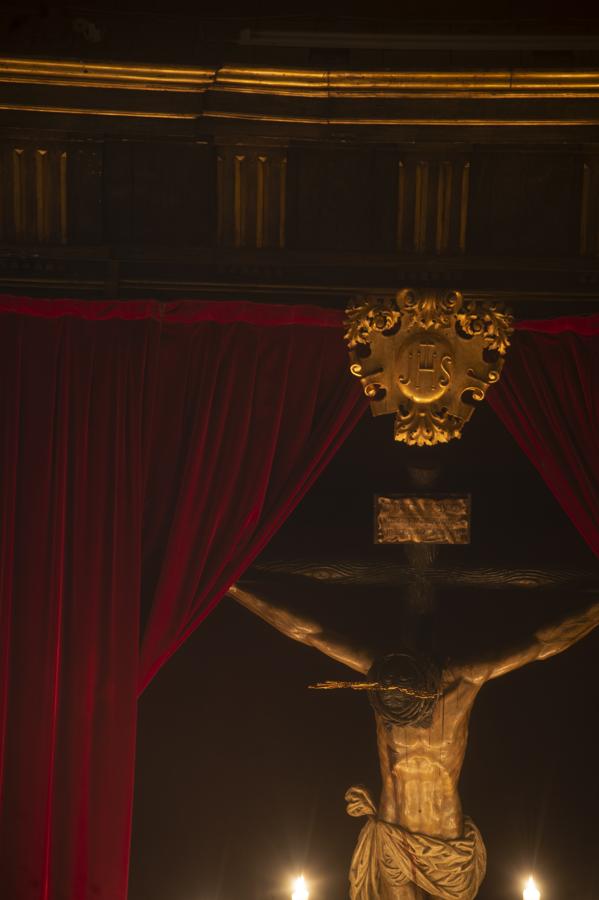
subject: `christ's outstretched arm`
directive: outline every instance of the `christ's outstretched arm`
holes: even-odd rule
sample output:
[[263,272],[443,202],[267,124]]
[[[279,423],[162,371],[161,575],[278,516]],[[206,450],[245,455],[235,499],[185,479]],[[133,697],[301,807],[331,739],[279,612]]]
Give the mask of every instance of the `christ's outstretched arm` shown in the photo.
[[228,595],[289,638],[313,647],[328,656],[362,673],[367,673],[373,664],[374,655],[368,648],[359,644],[347,636],[334,632],[303,613],[293,610],[281,600],[274,601],[258,595],[244,588],[234,585],[227,591]]
[[599,625],[599,602],[595,601],[584,609],[538,629],[530,641],[493,658],[459,666],[454,672],[467,680],[480,685],[488,680],[508,673],[536,660],[543,660],[562,652],[583,638]]

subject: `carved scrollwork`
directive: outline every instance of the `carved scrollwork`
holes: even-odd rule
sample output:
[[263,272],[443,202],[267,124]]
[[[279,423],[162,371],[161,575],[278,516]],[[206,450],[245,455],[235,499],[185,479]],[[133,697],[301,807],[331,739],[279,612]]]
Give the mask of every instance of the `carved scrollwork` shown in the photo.
[[430,293],[426,295],[408,288],[398,292],[397,303],[401,309],[406,328],[420,328],[425,330],[449,328],[453,317],[461,307],[463,303],[462,295],[458,292],[454,291],[443,294]]
[[401,313],[392,299],[383,297],[358,297],[354,303],[349,306],[346,312],[347,317],[345,339],[350,350],[359,344],[368,345],[372,333],[381,333],[392,330],[400,323]]
[[422,408],[414,403],[406,412],[398,411],[396,415],[395,426],[395,439],[415,446],[429,446],[440,443],[446,443],[452,439],[461,437],[462,420],[450,415],[447,409],[436,410],[430,407]]
[[360,378],[374,415],[396,413],[395,440],[421,446],[447,442],[460,437],[463,425],[470,417],[477,402],[482,401],[489,386],[499,379],[512,331],[512,318],[501,303],[467,300],[457,291],[420,290],[405,288],[394,297],[360,297],[347,310],[347,329],[345,337],[350,351],[352,373]]
[[480,303],[476,301],[467,301],[457,315],[457,323],[462,332],[470,337],[482,336],[487,349],[494,350],[503,355],[507,352],[510,342],[510,337],[513,331],[513,318],[503,305],[494,302]]

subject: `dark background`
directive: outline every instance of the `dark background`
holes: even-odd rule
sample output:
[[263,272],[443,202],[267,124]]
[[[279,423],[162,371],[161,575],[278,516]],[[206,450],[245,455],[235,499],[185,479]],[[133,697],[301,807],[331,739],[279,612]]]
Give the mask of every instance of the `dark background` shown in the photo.
[[[311,883],[313,900],[340,900],[347,897],[347,870],[361,822],[345,815],[343,795],[349,784],[365,783],[378,793],[379,782],[373,718],[365,696],[348,692],[318,694],[306,688],[316,680],[347,677],[345,668],[277,633],[227,598],[152,683],[141,700],[130,900],[250,900],[290,897],[290,876],[302,870]],[[523,879],[534,870],[545,900],[595,900],[599,895],[598,826],[599,776],[597,751],[599,695],[596,674],[599,632],[560,656],[528,667],[485,686],[475,706],[461,786],[464,808],[480,826],[489,854],[487,876],[480,893],[481,900],[520,898]],[[392,417],[366,417],[264,554],[267,558],[352,556],[371,549],[372,494],[408,489],[406,464],[436,455],[444,467],[441,488],[472,493],[472,546],[441,548],[439,563],[597,567],[594,559],[534,469],[485,404],[466,427],[461,442],[418,452],[392,442]],[[463,589],[439,593],[435,626],[439,647],[499,648],[585,600],[557,591]],[[294,591],[300,604],[342,627],[361,630],[365,636],[395,627],[400,641],[402,590],[339,588],[308,583]],[[377,548],[401,560],[403,548]]]

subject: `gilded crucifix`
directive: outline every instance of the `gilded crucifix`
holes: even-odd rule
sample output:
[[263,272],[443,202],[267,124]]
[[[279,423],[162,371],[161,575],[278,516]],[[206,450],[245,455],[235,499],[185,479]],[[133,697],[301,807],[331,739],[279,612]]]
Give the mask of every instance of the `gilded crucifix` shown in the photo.
[[250,586],[235,585],[229,591],[230,596],[286,636],[310,646],[365,676],[381,688],[372,691],[382,786],[378,809],[365,788],[350,788],[346,796],[349,815],[369,817],[359,836],[350,869],[350,897],[354,900],[422,900],[428,896],[445,900],[473,900],[485,874],[486,856],[483,840],[475,824],[463,812],[457,787],[467,745],[469,717],[477,695],[487,681],[509,673],[529,663],[559,654],[590,633],[599,623],[599,601],[595,601],[577,613],[539,628],[523,645],[502,648],[489,657],[439,661],[415,651],[366,646],[357,636],[334,631],[289,605],[281,596],[274,600]]
[[[467,745],[469,718],[478,693],[487,682],[537,660],[543,660],[562,652],[599,625],[599,602],[540,628],[519,646],[500,647],[490,655],[460,659],[436,658],[408,634],[389,638],[384,646],[368,646],[359,635],[331,629],[287,603],[284,588],[265,591],[246,581],[229,589],[233,598],[283,634],[316,649],[366,677],[351,687],[368,689],[374,710],[382,786],[378,807],[364,787],[351,787],[346,794],[348,814],[368,817],[357,842],[350,869],[350,900],[474,900],[486,871],[486,850],[476,824],[464,814],[457,789]],[[458,292],[405,290],[392,297],[365,297],[348,309],[347,333],[352,373],[360,378],[374,415],[396,413],[395,440],[418,446],[445,443],[457,437],[489,387],[499,379],[512,329],[512,318],[500,304],[467,300]],[[423,497],[398,503],[392,498],[380,498],[376,542],[407,541],[419,547],[420,561],[434,557],[433,544],[469,542],[469,501],[457,497],[440,504]],[[431,607],[434,589],[428,572],[421,568],[404,593],[414,616],[426,593]],[[416,537],[409,534],[414,516],[426,528]],[[410,469],[413,485],[423,486],[422,476]]]

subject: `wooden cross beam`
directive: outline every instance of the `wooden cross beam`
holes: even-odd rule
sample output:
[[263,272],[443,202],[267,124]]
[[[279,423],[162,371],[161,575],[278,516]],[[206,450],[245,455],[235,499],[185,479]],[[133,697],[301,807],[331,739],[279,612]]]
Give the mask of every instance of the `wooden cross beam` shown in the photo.
[[[571,567],[529,566],[525,567],[494,564],[474,566],[453,566],[437,564],[427,570],[426,576],[435,586],[498,589],[521,589],[525,590],[574,588],[579,591],[590,591],[599,589],[599,570],[583,570]],[[360,557],[311,558],[261,559],[254,566],[255,571],[265,574],[299,576],[325,583],[344,585],[352,584],[389,586],[410,584],[422,573],[418,566],[365,554]]]

